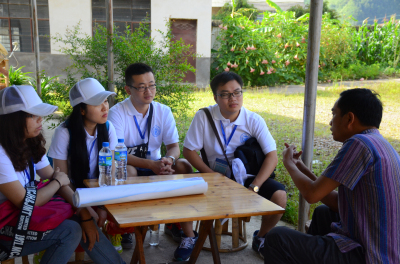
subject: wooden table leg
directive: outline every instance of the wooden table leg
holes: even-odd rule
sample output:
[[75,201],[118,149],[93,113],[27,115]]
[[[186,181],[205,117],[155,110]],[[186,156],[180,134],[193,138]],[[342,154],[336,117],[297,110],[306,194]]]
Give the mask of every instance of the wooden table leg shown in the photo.
[[232,249],[238,248],[239,246],[239,219],[237,218],[232,218]]
[[215,219],[215,225],[214,223],[215,227],[214,230],[216,238],[216,239],[218,250],[221,246],[221,241],[222,227],[221,222],[218,218],[216,221]]
[[190,257],[188,263],[192,264],[196,263],[198,257],[202,249],[207,236],[210,236],[210,241],[213,254],[214,263],[219,264],[220,264],[219,254],[214,230],[213,225],[214,220],[202,220],[200,224],[199,237]]
[[146,234],[148,227],[149,226],[142,226],[140,227],[135,227],[135,235],[136,243],[134,252],[131,260],[131,264],[137,264],[138,260],[140,264],[145,264],[145,261],[143,244]]
[[[214,264],[221,264],[220,258],[219,255],[219,249],[220,245],[218,245],[218,243],[216,239],[215,232],[215,231],[212,225],[211,224],[211,228],[210,228],[208,233],[209,235],[210,246],[213,258]],[[218,221],[220,220],[215,220]],[[220,240],[219,242],[221,242]]]

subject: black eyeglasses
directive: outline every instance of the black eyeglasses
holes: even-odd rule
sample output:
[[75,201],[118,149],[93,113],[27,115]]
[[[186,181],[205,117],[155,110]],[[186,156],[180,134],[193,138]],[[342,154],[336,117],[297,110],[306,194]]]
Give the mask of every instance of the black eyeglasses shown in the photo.
[[242,90],[240,91],[236,91],[232,93],[225,93],[217,94],[217,96],[219,96],[223,99],[228,99],[232,96],[233,97],[240,97],[242,95],[243,91]]
[[135,89],[140,92],[144,92],[146,89],[151,91],[155,89],[156,89],[156,84],[151,84],[153,85],[145,86],[135,87],[131,85],[127,85],[127,86]]

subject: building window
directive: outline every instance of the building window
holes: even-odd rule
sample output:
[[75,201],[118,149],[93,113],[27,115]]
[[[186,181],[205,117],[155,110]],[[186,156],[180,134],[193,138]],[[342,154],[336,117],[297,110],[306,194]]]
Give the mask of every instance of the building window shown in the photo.
[[[34,52],[33,43],[33,29],[32,27],[33,23],[31,13],[31,0],[0,0],[0,42],[8,51],[12,51],[12,43],[16,41],[19,45],[19,51],[24,52]],[[40,52],[50,52],[50,39],[46,36],[50,36],[49,15],[48,0],[37,0],[38,31]]]
[[[137,28],[138,28],[140,23],[145,23],[150,29],[151,11],[151,0],[113,0],[113,19],[114,24],[117,28],[117,34],[125,32],[126,25],[129,25],[132,31]],[[99,24],[106,27],[106,15],[105,0],[92,0],[92,5],[93,33],[95,28],[96,24]]]

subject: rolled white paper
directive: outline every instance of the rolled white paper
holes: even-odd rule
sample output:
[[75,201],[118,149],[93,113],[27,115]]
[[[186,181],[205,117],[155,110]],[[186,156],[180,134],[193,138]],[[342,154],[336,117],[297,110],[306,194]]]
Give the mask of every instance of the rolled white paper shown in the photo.
[[73,196],[73,203],[75,207],[83,207],[101,205],[120,203],[136,201],[156,199],[197,194],[206,193],[208,189],[208,184],[200,177],[166,181],[147,183],[131,184],[93,188],[77,188]]

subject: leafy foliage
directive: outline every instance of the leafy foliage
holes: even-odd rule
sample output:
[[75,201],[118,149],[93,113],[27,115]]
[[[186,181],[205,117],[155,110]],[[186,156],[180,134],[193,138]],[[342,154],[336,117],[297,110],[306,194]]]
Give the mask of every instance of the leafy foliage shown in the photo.
[[355,18],[356,21],[354,23],[360,26],[365,19],[369,18],[369,24],[373,24],[374,18],[378,19],[378,23],[383,23],[385,18],[389,18],[391,15],[400,13],[400,2],[391,0],[330,0],[329,7],[336,10],[340,15],[347,17],[351,16]]
[[[298,5],[293,6],[287,10],[295,12],[295,14],[296,18],[297,18],[305,14],[310,13],[310,8],[309,4],[304,5],[306,6]],[[332,10],[329,6],[329,2],[328,1],[324,1],[323,4],[323,14],[329,13],[331,19],[338,19],[339,17],[337,13],[333,8]]]
[[[183,79],[187,71],[196,71],[187,61],[188,56],[197,56],[189,51],[190,45],[185,45],[183,41],[174,39],[168,23],[169,30],[165,33],[157,32],[162,35],[163,39],[160,43],[156,43],[153,39],[148,37],[149,29],[143,22],[138,28],[133,31],[127,25],[122,34],[116,34],[112,35],[114,58],[115,75],[117,77],[114,83],[117,91],[116,102],[120,101],[127,97],[124,87],[125,86],[124,73],[127,66],[135,62],[142,62],[151,66],[154,72],[155,78],[157,85],[157,92],[155,100],[171,107],[172,111],[177,115],[187,108],[193,96],[189,93],[192,85],[183,83]],[[64,44],[61,52],[71,57],[73,64],[65,69],[69,77],[65,82],[66,87],[72,87],[78,80],[76,76],[83,78],[92,77],[96,79],[107,89],[108,85],[107,70],[107,40],[108,34],[106,28],[100,25],[96,26],[93,37],[81,33],[79,24],[71,30],[67,30],[65,36],[58,35],[53,39]]]
[[[212,76],[222,71],[233,71],[239,74],[244,80],[246,85],[273,85],[279,83],[303,83],[305,78],[305,70],[307,50],[309,13],[297,18],[294,13],[295,12],[264,13],[263,21],[255,22],[244,16],[236,14],[232,17],[226,17],[220,26],[222,30],[218,37],[221,44],[219,50],[213,50],[214,59],[211,70]],[[323,26],[321,34],[320,79],[325,80],[324,72],[328,72],[339,66],[344,66],[354,60],[355,56],[353,51],[352,36],[354,30],[346,24],[330,18],[330,14],[324,14],[323,19]]]
[[12,66],[10,66],[9,71],[9,79],[10,85],[28,85],[32,82],[33,78],[28,75],[32,73],[30,72],[23,72],[22,70],[25,66],[19,67],[21,68],[16,69]]
[[233,11],[237,13],[247,17],[250,19],[254,20],[256,19],[259,12],[257,8],[255,8],[252,4],[248,4],[247,0],[237,0],[233,2],[233,6],[231,3],[225,3],[223,7],[214,15],[213,14],[213,19],[221,20],[225,18],[226,16],[231,15]]
[[375,21],[373,27],[369,26],[365,20],[363,24],[355,34],[354,36],[355,48],[357,54],[357,58],[361,61],[369,65],[376,63],[381,63],[396,67],[399,60],[400,48],[399,42],[400,40],[400,22],[395,20],[394,16],[382,25],[379,25],[377,21]]

